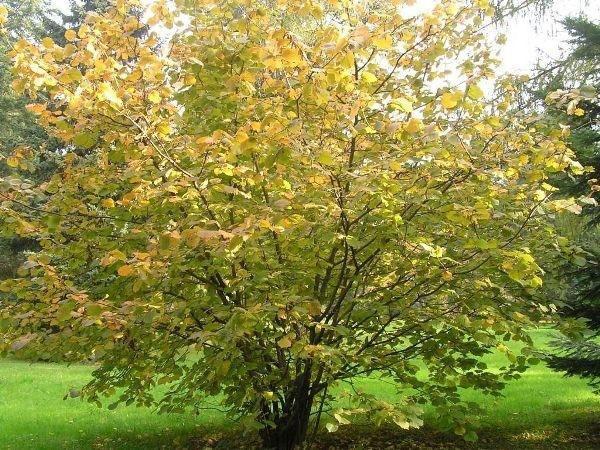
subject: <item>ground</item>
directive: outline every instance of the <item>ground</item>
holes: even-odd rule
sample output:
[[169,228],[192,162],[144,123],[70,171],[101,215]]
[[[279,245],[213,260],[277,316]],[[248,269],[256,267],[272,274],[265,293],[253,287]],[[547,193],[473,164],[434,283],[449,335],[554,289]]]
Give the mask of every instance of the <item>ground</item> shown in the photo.
[[[62,399],[69,390],[82,385],[90,376],[91,367],[82,365],[42,364],[0,359],[0,449],[30,450],[71,449],[98,449],[216,448],[231,449],[256,442],[252,436],[241,436],[234,424],[217,411],[205,411],[202,416],[186,415],[157,415],[152,410],[133,407],[120,407],[116,410],[99,409],[76,398]],[[460,437],[435,429],[435,422],[424,429],[410,432],[390,428],[376,429],[367,425],[349,426],[331,434],[323,432],[316,439],[315,448],[364,449],[449,449],[453,448],[500,449],[600,449],[600,396],[595,395],[582,379],[565,378],[540,364],[529,369],[521,379],[509,384],[502,399],[492,399],[470,392],[466,393],[470,398],[482,402],[486,413],[480,416],[480,440],[475,444],[466,444]],[[394,395],[393,387],[378,379],[364,378],[356,381],[358,385],[388,398]],[[542,349],[550,338],[548,329],[531,332]],[[503,364],[502,356],[498,355],[487,359],[488,364],[499,366]]]

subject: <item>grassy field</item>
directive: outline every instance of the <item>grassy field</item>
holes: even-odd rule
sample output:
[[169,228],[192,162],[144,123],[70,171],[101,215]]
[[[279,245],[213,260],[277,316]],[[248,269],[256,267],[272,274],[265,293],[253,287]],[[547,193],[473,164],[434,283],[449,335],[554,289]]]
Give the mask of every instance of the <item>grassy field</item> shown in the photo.
[[[157,415],[151,410],[132,407],[125,407],[112,411],[100,409],[76,399],[62,400],[70,388],[81,386],[89,377],[90,368],[85,366],[68,366],[57,364],[37,364],[8,360],[0,360],[0,449],[84,449],[91,448],[137,449],[204,447],[220,441],[221,448],[233,448],[226,440],[235,434],[235,426],[217,412],[205,412],[203,416],[183,415]],[[372,427],[356,427],[321,437],[319,447],[332,445],[341,448],[350,448],[352,444],[358,448],[512,448],[554,448],[591,449],[600,448],[600,397],[594,395],[582,380],[564,378],[540,364],[529,369],[520,380],[513,382],[507,387],[504,399],[490,399],[469,391],[465,395],[484,404],[486,411],[480,418],[481,423],[480,442],[470,447],[455,437],[430,428],[409,433],[396,430],[372,431]],[[394,397],[393,387],[377,379],[359,379],[357,384],[386,398]],[[546,330],[533,331],[534,338],[543,347],[549,336]],[[504,362],[501,356],[488,357],[488,364],[499,366]]]

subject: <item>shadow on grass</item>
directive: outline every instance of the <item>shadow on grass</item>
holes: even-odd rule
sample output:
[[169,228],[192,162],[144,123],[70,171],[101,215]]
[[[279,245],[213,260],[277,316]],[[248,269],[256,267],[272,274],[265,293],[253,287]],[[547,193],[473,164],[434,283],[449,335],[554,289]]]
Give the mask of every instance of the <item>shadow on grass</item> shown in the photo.
[[474,443],[467,443],[459,436],[426,427],[418,430],[406,431],[389,428],[383,428],[377,429],[361,427],[349,427],[332,434],[320,434],[312,448],[316,450],[333,449],[465,449],[513,450],[528,449],[534,450],[559,448],[563,450],[595,450],[600,449],[600,423],[581,423],[581,427],[574,428],[572,423],[565,427],[559,426],[529,430],[485,429],[479,429],[479,440]]
[[[551,449],[572,450],[600,450],[600,422],[582,421],[576,426],[571,422],[550,427],[537,428],[529,430],[521,429],[498,429],[484,428],[479,430],[479,440],[474,443],[467,443],[459,436],[427,427],[416,430],[407,431],[386,427],[376,428],[371,425],[353,425],[341,428],[337,433],[320,432],[310,447],[311,450],[364,450],[421,449],[518,450],[523,449],[536,450]],[[256,435],[243,436],[232,430],[227,434],[200,435],[187,441],[187,449],[201,450],[258,449],[262,448]]]
[[[429,427],[407,431],[389,427],[377,428],[369,424],[344,426],[336,433],[320,432],[310,448],[316,450],[419,449],[468,449],[511,450],[530,449],[593,450],[600,449],[600,420],[592,414],[585,417],[579,409],[572,419],[540,427],[509,426],[500,428],[485,427],[479,430],[479,442],[467,443],[459,436]],[[26,449],[44,450],[59,449],[117,449],[121,450],[146,449],[180,449],[203,450],[258,449],[262,448],[256,434],[243,435],[236,426],[226,427],[219,425],[175,426],[152,430],[119,429],[111,426],[98,425],[88,428],[79,436],[70,435],[68,440],[64,440],[65,434],[54,436],[32,434],[4,448],[17,450]]]
[[210,446],[210,443],[215,443],[224,439],[222,428],[199,426],[194,429],[165,429],[158,433],[147,432],[143,433],[128,432],[124,433],[117,433],[112,430],[99,430],[97,437],[91,442],[90,449],[181,449],[195,448],[198,441],[198,436],[202,436],[204,442]]
[[4,446],[0,446],[4,450],[52,450],[109,449],[130,450],[153,449],[188,449],[197,448],[198,437],[202,435],[202,441],[209,443],[230,440],[223,437],[222,428],[201,426],[195,427],[183,427],[163,428],[159,430],[142,432],[130,429],[126,430],[105,426],[87,427],[79,436],[71,435],[66,439],[64,434],[58,433],[54,435],[47,433],[38,435],[34,432],[27,436],[21,436],[16,440]]

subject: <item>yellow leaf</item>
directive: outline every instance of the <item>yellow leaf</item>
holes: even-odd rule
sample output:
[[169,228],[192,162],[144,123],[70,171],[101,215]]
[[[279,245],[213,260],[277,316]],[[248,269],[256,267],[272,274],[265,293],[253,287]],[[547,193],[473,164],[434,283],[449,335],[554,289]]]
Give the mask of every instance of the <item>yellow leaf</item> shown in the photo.
[[235,142],[241,144],[249,140],[249,138],[248,134],[243,131],[238,131],[236,134],[235,138]]
[[201,239],[197,229],[187,229],[183,231],[181,235],[184,243],[191,248],[196,248],[199,244]]
[[2,5],[0,5],[0,25],[1,25],[6,22],[7,17],[8,15],[8,11],[6,7]]
[[281,348],[287,348],[291,347],[292,343],[290,339],[286,336],[284,336],[284,337],[277,341],[277,345]]
[[264,60],[264,64],[266,68],[274,70],[277,70],[283,68],[283,60],[279,58],[273,57],[269,57]]
[[111,198],[106,198],[108,199],[104,199],[101,201],[101,205],[106,208],[111,208],[115,206],[115,203],[113,199]]
[[162,122],[158,124],[156,128],[158,133],[165,136],[169,135],[173,130],[169,123],[165,122]]
[[120,107],[123,105],[122,101],[117,94],[110,84],[106,82],[100,84],[98,89],[97,96],[100,100],[108,102],[116,106]]
[[349,52],[344,54],[343,58],[341,59],[339,63],[341,69],[342,68],[349,69],[353,67],[354,63],[354,54],[351,52]]
[[391,161],[389,165],[390,169],[394,171],[400,171],[403,167],[403,165],[398,161]]
[[77,34],[75,30],[69,29],[70,30],[66,30],[64,35],[66,40],[70,42],[75,41],[77,38]]
[[451,4],[446,7],[446,11],[449,16],[452,16],[458,13],[459,9],[457,5],[455,4]]
[[519,157],[517,160],[519,167],[522,167],[529,162],[529,156],[525,155],[519,155]]
[[378,80],[376,76],[369,72],[366,71],[362,72],[362,78],[365,82],[369,83],[373,83],[377,81]]
[[260,219],[258,222],[259,227],[263,229],[268,229],[271,227],[271,223],[266,219]]
[[487,121],[488,123],[494,127],[498,128],[502,126],[502,124],[498,116],[491,116]]
[[42,45],[47,49],[51,49],[53,48],[55,44],[53,40],[49,37],[46,37],[41,40]]
[[413,105],[411,101],[405,98],[401,97],[396,99],[395,99],[391,102],[391,106],[396,109],[398,109],[407,113],[409,113],[413,111]]
[[133,272],[134,271],[132,266],[128,265],[124,265],[120,267],[119,266],[118,272],[119,276],[125,277],[130,276]]
[[441,99],[441,103],[443,107],[447,109],[451,109],[457,106],[458,104],[458,99],[457,99],[455,94],[448,92],[447,92],[442,95]]
[[67,75],[71,82],[72,81],[77,82],[81,80],[82,79],[82,75],[80,71],[76,68],[72,68],[68,70]]
[[316,300],[309,302],[307,306],[308,313],[312,316],[316,316],[320,314],[321,314],[321,304]]
[[470,85],[467,92],[468,97],[474,100],[478,100],[482,98],[484,94],[482,90],[479,86],[475,85]]
[[156,91],[152,91],[148,96],[148,100],[151,102],[156,104],[160,103],[161,99],[161,98],[160,94]]
[[190,86],[196,84],[197,80],[195,76],[192,74],[186,74],[184,78],[184,83],[186,86]]
[[387,36],[377,37],[373,38],[372,42],[377,48],[382,49],[390,49],[392,46],[392,39],[391,35],[385,35]]
[[284,48],[281,53],[281,57],[287,62],[291,65],[294,66],[300,65],[302,62],[302,58],[298,51],[292,48]]
[[445,281],[449,281],[453,279],[453,275],[451,271],[446,270],[442,272],[442,277]]
[[420,119],[416,118],[412,118],[406,123],[405,127],[405,131],[410,134],[414,134],[417,133],[423,129],[423,123]]
[[16,157],[12,156],[11,156],[6,159],[7,166],[15,168],[19,166],[19,161]]

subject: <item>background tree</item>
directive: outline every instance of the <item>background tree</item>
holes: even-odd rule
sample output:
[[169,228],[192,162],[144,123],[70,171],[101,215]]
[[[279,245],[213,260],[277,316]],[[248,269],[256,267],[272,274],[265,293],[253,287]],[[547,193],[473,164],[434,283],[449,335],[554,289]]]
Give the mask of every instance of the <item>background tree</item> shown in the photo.
[[[15,95],[11,87],[12,77],[10,72],[11,62],[6,56],[7,46],[24,37],[37,40],[50,34],[55,34],[57,26],[51,17],[55,17],[55,11],[47,1],[10,1],[2,0],[0,5],[11,11],[9,20],[4,24],[9,40],[0,43],[1,54],[0,59],[0,121],[3,125],[0,131],[0,174],[5,175],[20,170],[7,164],[5,158],[19,148],[38,148],[38,156],[32,164],[36,168],[35,179],[42,179],[55,170],[56,166],[55,152],[60,146],[59,141],[49,136],[37,122],[34,115],[27,110],[26,106],[31,100],[19,95]],[[19,264],[23,261],[23,251],[37,248],[35,240],[5,236],[0,238],[0,278],[14,277]]]
[[552,120],[569,126],[572,131],[568,141],[581,162],[590,168],[585,176],[576,178],[563,177],[559,184],[564,195],[581,194],[589,197],[584,223],[580,225],[567,221],[567,226],[572,227],[571,234],[589,254],[588,263],[579,259],[563,268],[567,279],[562,279],[569,287],[564,314],[569,317],[586,319],[589,328],[588,333],[571,338],[561,339],[556,346],[563,351],[549,359],[549,365],[570,375],[579,375],[590,378],[592,385],[597,386],[600,381],[600,345],[595,341],[600,331],[600,254],[598,221],[600,217],[596,203],[600,173],[600,101],[598,95],[600,91],[600,26],[583,17],[566,19],[563,24],[571,36],[571,50],[565,57],[551,63],[546,67],[541,67],[533,93],[535,99],[549,96],[550,102],[547,110]]
[[[30,176],[38,182],[48,179],[57,169],[61,159],[60,150],[64,147],[60,140],[48,135],[44,129],[37,122],[33,114],[26,109],[31,99],[15,94],[11,86],[13,78],[10,72],[11,64],[5,55],[7,47],[24,38],[39,42],[43,37],[50,37],[57,42],[65,44],[64,34],[67,28],[77,29],[83,22],[86,14],[90,12],[99,12],[107,8],[109,2],[100,0],[72,1],[69,13],[62,13],[52,6],[51,2],[39,0],[18,1],[14,0],[0,0],[0,6],[4,6],[10,13],[5,27],[8,39],[0,44],[0,122],[4,124],[0,132],[0,174],[4,175],[21,170],[6,163],[6,157],[20,147],[25,152],[29,149],[37,149],[36,158],[30,161],[29,171],[34,171]],[[19,264],[24,261],[24,252],[37,249],[38,245],[35,240],[20,238],[13,236],[0,237],[0,278],[14,277]]]
[[[178,18],[165,2],[153,2],[146,24],[128,12],[140,3],[119,1],[106,14],[89,16],[79,30],[66,30],[64,47],[49,39],[14,44],[14,88],[39,100],[32,109],[49,132],[69,144],[61,170],[42,184],[11,175],[2,178],[1,228],[10,233],[39,240],[42,249],[23,264],[18,278],[0,282],[2,347],[5,352],[80,360],[92,357],[100,364],[82,394],[93,403],[119,392],[110,407],[120,404],[158,405],[162,411],[201,410],[208,396],[220,394],[224,406],[245,425],[258,427],[266,446],[289,449],[307,440],[311,416],[332,430],[362,414],[406,428],[421,425],[422,405],[429,402],[456,433],[475,440],[468,416],[475,406],[461,401],[460,388],[471,388],[495,395],[531,361],[532,341],[525,331],[555,308],[549,300],[533,301],[531,295],[542,283],[541,257],[568,247],[547,222],[548,214],[581,208],[576,198],[551,199],[550,173],[581,170],[558,130],[546,129],[532,118],[510,113],[514,90],[510,80],[501,81],[501,96],[487,100],[480,85],[494,78],[495,64],[482,27],[495,13],[487,1],[441,0],[430,12],[412,17],[403,16],[403,2],[189,2],[180,0],[177,12],[187,16],[189,27],[172,39],[167,51],[157,49],[157,32],[139,35],[147,26],[172,28]],[[398,387],[403,399],[396,405],[354,388],[353,379],[366,374],[384,376]],[[500,373],[489,370],[479,357],[493,351],[506,353],[507,365]],[[12,154],[11,163],[27,167],[28,154]],[[519,355],[510,351],[505,342],[523,342]],[[335,398],[346,397],[346,407],[333,409]],[[166,394],[157,396],[154,386],[167,385]]]
[[68,12],[61,14],[62,18],[61,22],[65,27],[65,29],[77,29],[84,21],[86,16],[90,13],[100,13],[106,11],[111,5],[111,0],[70,0],[69,5]]

